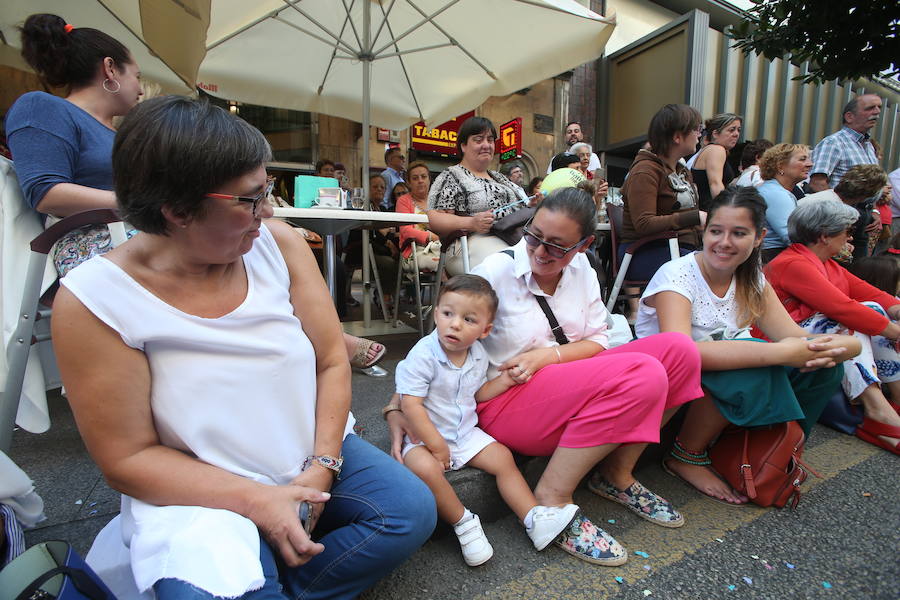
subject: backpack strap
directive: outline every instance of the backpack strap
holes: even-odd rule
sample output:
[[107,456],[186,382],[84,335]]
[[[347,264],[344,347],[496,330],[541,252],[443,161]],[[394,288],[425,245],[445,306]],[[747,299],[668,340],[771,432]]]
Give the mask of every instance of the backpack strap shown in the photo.
[[[564,333],[545,297],[534,294],[533,295],[545,316],[550,326],[552,333],[558,344],[563,345],[570,342]],[[512,249],[507,249],[500,252],[509,256],[514,259],[514,253]]]

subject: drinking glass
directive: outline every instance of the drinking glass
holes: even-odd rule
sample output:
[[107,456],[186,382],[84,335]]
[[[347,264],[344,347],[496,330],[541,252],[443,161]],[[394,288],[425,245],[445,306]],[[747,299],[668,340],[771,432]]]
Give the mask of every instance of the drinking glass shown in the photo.
[[350,201],[351,199],[351,207],[354,209],[363,209],[365,201],[364,189],[360,187],[356,187],[351,190]]

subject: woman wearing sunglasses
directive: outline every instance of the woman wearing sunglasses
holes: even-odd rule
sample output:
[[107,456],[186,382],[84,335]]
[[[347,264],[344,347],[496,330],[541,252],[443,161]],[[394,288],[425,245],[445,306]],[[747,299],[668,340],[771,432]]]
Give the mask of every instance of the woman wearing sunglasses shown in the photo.
[[[143,102],[126,117],[116,137],[113,154],[116,197],[124,217],[142,232],[124,244],[77,267],[64,278],[54,304],[53,335],[57,358],[81,436],[112,487],[123,493],[121,514],[109,523],[93,544],[92,564],[120,599],[149,593],[162,600],[177,598],[353,598],[393,569],[427,540],[436,520],[433,496],[414,475],[353,433],[349,366],[337,315],[313,255],[302,236],[272,217],[265,166],[272,156],[262,133],[224,110],[201,101],[171,96]],[[299,509],[304,502],[312,503],[304,524]]]
[[[658,442],[661,421],[674,413],[678,406],[701,395],[698,352],[688,336],[665,334],[607,350],[607,314],[601,298],[598,281],[584,253],[593,239],[596,210],[591,195],[577,188],[561,188],[546,196],[526,228],[522,240],[511,249],[489,256],[473,271],[489,280],[500,300],[491,335],[482,341],[491,362],[489,378],[505,370],[517,384],[499,396],[478,405],[479,426],[514,451],[525,455],[552,457],[534,492],[541,505],[562,506],[572,503],[575,487],[600,462],[588,486],[598,495],[623,505],[643,518],[665,527],[680,527],[684,520],[669,502],[643,487],[632,475],[633,466],[647,443]],[[555,543],[564,550],[590,563],[612,566],[626,562],[624,549],[580,512]],[[394,436],[402,426],[402,413],[388,412]],[[556,334],[539,302],[545,301],[559,327]]]

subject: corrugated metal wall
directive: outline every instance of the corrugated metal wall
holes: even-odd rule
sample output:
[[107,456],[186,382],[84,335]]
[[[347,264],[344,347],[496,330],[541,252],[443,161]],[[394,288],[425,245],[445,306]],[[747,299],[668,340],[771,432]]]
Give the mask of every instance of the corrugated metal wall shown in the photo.
[[781,59],[771,61],[730,48],[728,39],[720,32],[709,28],[705,91],[703,105],[697,107],[705,117],[718,112],[734,112],[745,116],[743,135],[745,139],[767,138],[775,142],[803,143],[813,146],[825,136],[837,131],[841,125],[841,110],[854,93],[876,93],[882,98],[883,106],[879,122],[870,134],[881,146],[884,155],[882,166],[889,172],[900,165],[900,93],[871,81],[841,82],[831,81],[824,84],[805,84],[792,79],[808,70],[808,64],[798,66]]

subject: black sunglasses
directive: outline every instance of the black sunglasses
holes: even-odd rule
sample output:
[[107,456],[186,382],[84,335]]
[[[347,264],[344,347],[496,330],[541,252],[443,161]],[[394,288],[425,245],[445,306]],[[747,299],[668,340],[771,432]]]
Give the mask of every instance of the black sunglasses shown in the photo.
[[547,254],[555,258],[564,258],[568,253],[582,245],[588,238],[583,238],[578,242],[568,247],[564,247],[544,240],[533,233],[529,228],[531,221],[530,219],[527,224],[523,227],[523,237],[527,245],[533,248],[543,245]]

